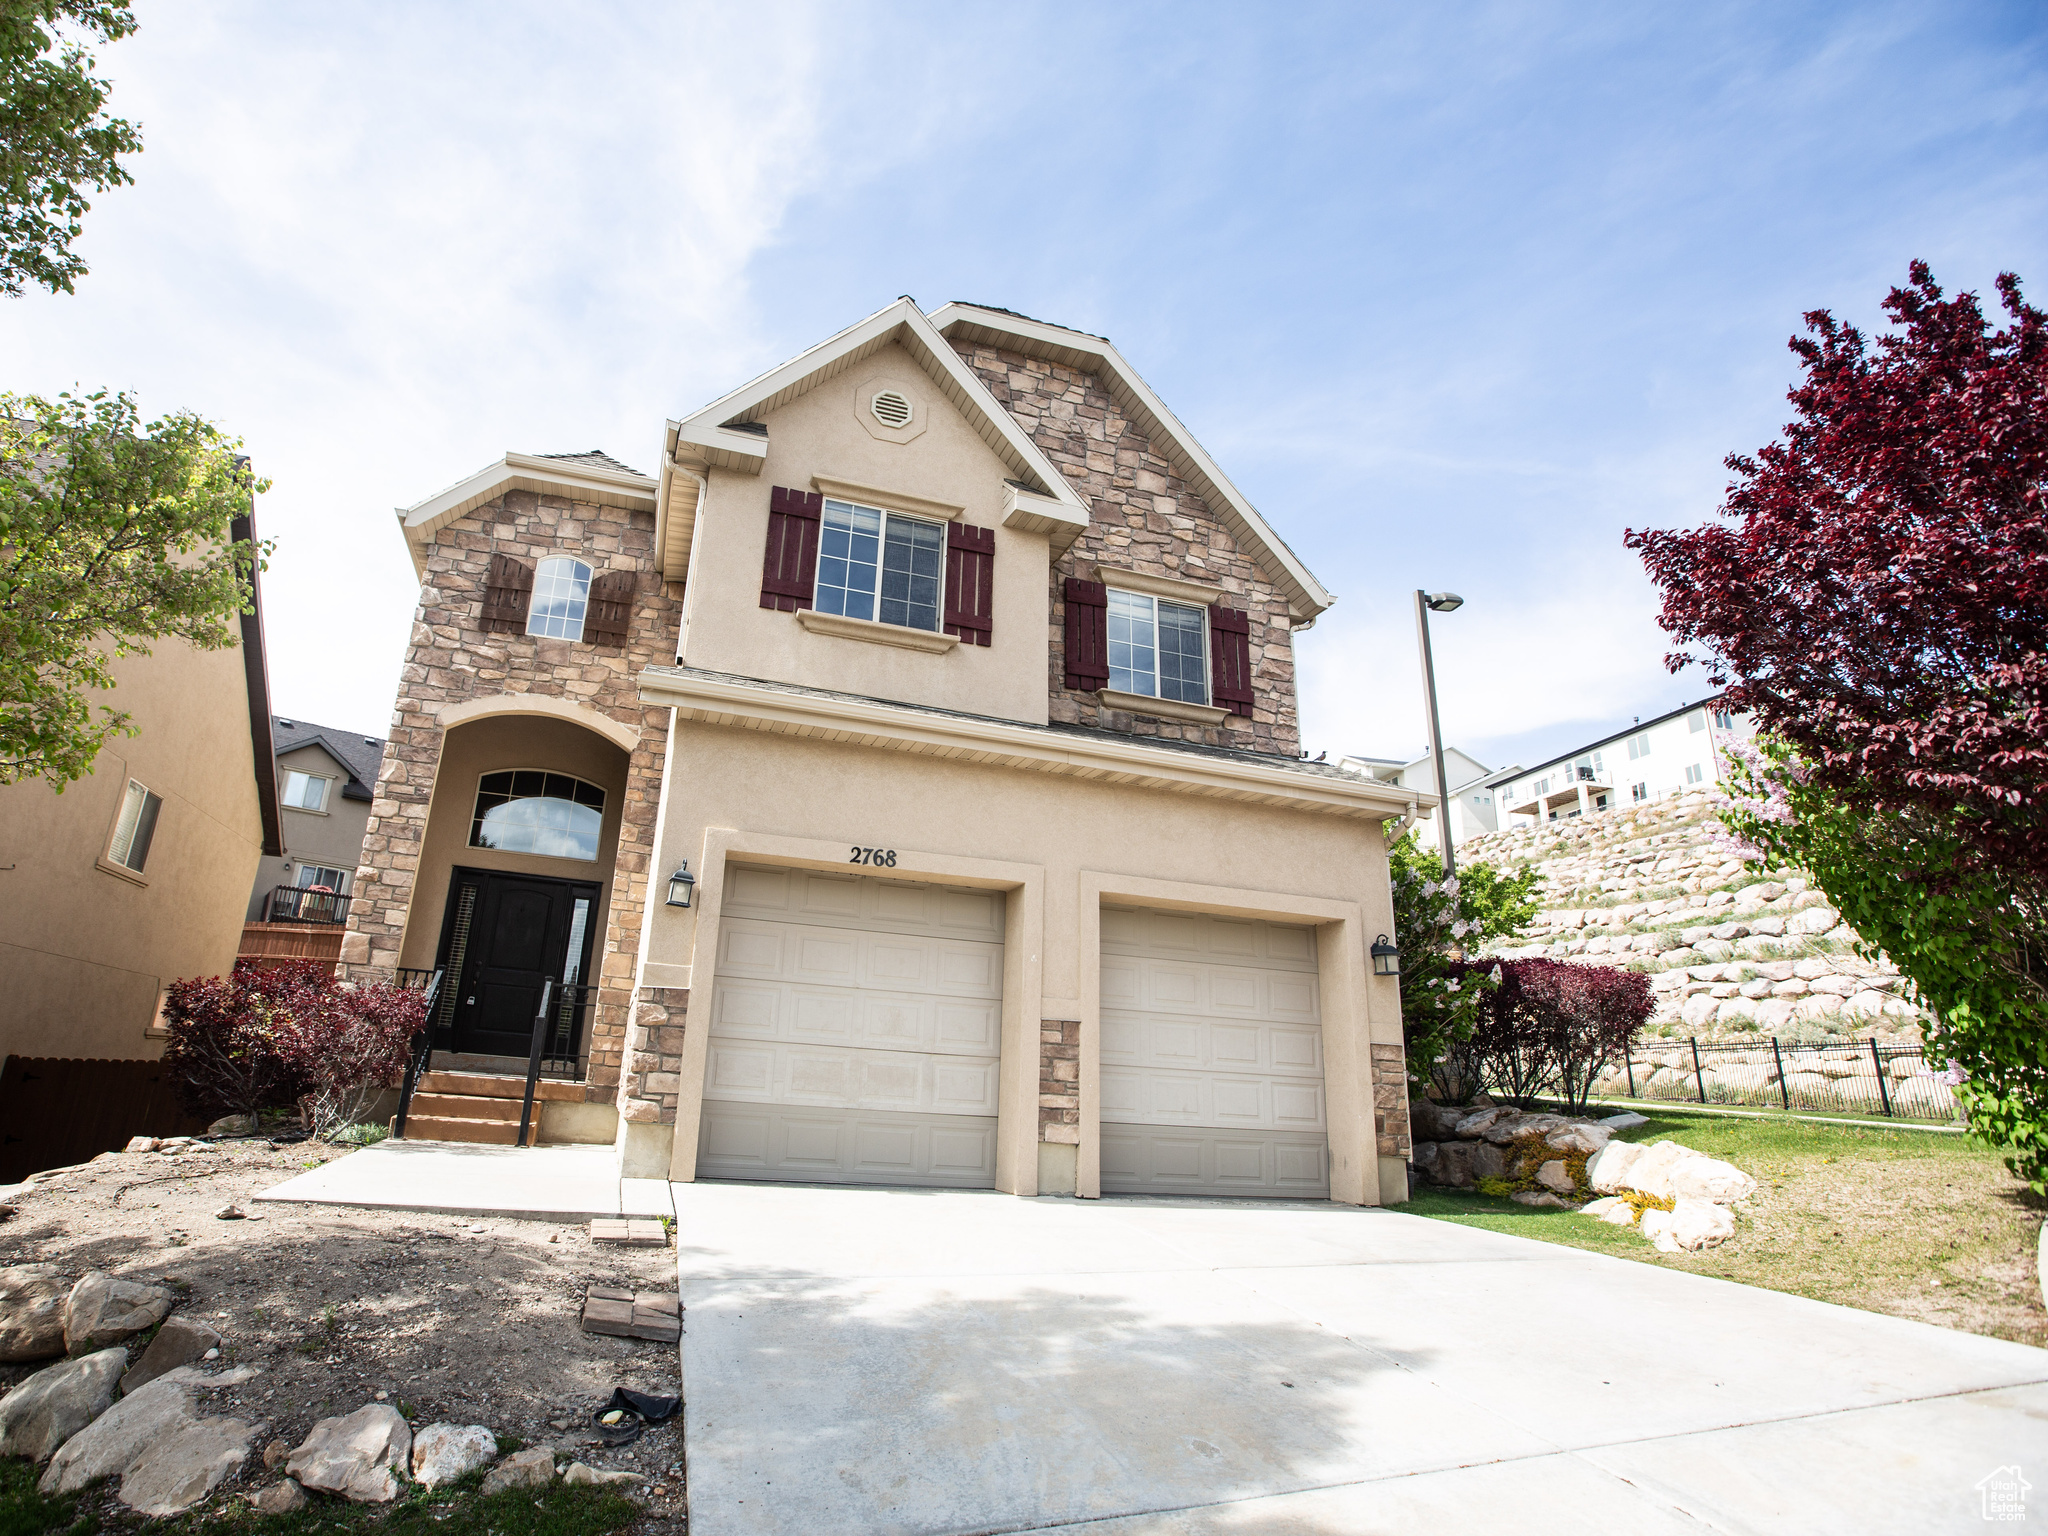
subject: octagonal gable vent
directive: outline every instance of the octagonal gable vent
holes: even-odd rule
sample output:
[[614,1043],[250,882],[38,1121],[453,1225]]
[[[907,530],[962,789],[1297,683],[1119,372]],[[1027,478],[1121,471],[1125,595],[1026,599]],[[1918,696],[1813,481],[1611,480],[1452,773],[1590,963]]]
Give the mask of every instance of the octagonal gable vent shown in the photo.
[[900,428],[909,424],[914,410],[910,402],[902,393],[891,389],[878,392],[872,399],[871,408],[875,418],[888,428]]

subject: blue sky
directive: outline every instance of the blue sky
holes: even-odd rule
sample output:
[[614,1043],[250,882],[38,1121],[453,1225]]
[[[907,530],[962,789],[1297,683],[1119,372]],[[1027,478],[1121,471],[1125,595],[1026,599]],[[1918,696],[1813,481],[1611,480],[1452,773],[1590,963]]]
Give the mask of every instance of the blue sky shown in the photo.
[[1786,418],[1787,337],[1814,306],[1866,322],[1917,255],[1953,290],[2013,269],[2048,296],[2048,7],[1953,0],[1912,5],[794,5],[703,7],[143,5],[143,32],[101,55],[120,109],[145,128],[136,186],[105,195],[89,217],[80,293],[0,302],[6,388],[129,387],[150,411],[191,406],[238,433],[274,485],[260,516],[279,546],[265,583],[279,711],[382,734],[416,592],[392,515],[510,449],[606,451],[651,470],[663,419],[692,409],[900,295],[992,303],[1113,338],[1341,601],[1299,644],[1309,749],[1407,756],[1425,742],[1409,595],[1419,584],[1468,598],[1435,632],[1446,737],[1491,763],[1530,762],[1705,691],[1664,671],[1655,596],[1620,532],[1702,520],[1720,501],[1726,452],[1760,447]]

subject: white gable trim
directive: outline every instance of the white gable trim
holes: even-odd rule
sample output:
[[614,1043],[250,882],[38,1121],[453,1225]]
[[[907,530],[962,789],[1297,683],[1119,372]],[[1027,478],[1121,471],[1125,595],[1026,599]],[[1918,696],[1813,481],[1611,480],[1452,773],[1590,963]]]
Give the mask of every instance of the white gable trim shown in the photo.
[[1084,526],[1089,509],[1072,486],[974,374],[912,300],[905,297],[684,418],[668,423],[658,496],[656,544],[667,580],[683,580],[705,467],[758,475],[766,459],[766,438],[726,427],[729,422],[756,422],[892,344],[901,345],[1015,477],[1034,492],[1059,504]]
[[1017,316],[961,303],[948,303],[932,314],[931,324],[946,337],[1019,351],[1097,375],[1124,413],[1151,441],[1153,447],[1210,506],[1286,594],[1297,626],[1305,627],[1336,601],[1221,470],[1177,417],[1108,340]]
[[653,512],[656,507],[657,481],[646,476],[510,451],[498,462],[414,506],[396,510],[418,574],[424,575],[427,546],[443,527],[510,490],[527,490],[602,506]]

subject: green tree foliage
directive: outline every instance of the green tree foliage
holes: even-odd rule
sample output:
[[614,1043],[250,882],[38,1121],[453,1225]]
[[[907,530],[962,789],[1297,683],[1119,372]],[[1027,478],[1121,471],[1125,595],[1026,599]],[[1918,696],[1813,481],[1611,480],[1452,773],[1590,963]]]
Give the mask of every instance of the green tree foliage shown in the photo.
[[1998,865],[1976,856],[1973,814],[1961,805],[1944,817],[1917,810],[1864,811],[1816,781],[1789,745],[1764,737],[1732,763],[1722,820],[1750,851],[1809,871],[1841,915],[1861,935],[1866,955],[1885,954],[1912,982],[1936,1018],[1927,1035],[1930,1055],[1951,1061],[1956,1093],[1976,1134],[2007,1151],[2007,1166],[2038,1193],[2048,1194],[2048,913],[2040,890],[2024,867]]
[[69,245],[82,233],[81,219],[90,206],[84,189],[104,190],[133,182],[117,157],[141,151],[138,127],[104,112],[110,87],[93,73],[97,63],[86,48],[92,38],[111,43],[132,34],[138,27],[130,5],[102,0],[0,0],[0,292],[18,297],[27,282],[68,293],[87,267]]
[[148,652],[150,642],[171,637],[206,651],[234,646],[261,550],[232,538],[232,523],[267,484],[253,482],[234,442],[198,416],[181,412],[143,427],[132,398],[103,392],[87,397],[0,396],[0,785],[39,777],[58,789],[88,772],[103,743],[116,731],[132,734],[127,713],[93,700],[91,694],[113,688],[115,659]]
[[1488,980],[1466,976],[1460,964],[1468,952],[1513,935],[1533,917],[1538,905],[1533,892],[1540,878],[1532,865],[1507,875],[1483,865],[1469,866],[1461,876],[1445,880],[1438,856],[1424,850],[1412,831],[1389,851],[1396,928],[1394,939],[1400,952],[1404,1039],[1411,1083],[1423,1083],[1451,1048],[1471,1037]]

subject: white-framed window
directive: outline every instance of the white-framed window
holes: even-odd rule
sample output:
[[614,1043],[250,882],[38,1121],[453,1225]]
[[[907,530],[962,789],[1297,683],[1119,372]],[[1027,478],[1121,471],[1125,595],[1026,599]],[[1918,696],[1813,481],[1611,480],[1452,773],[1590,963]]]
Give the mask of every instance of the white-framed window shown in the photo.
[[1632,786],[1632,800],[1638,803],[1645,801],[1649,798],[1649,790],[1647,782],[1638,782]]
[[1728,731],[1733,729],[1733,715],[1731,711],[1725,708],[1717,708],[1713,713],[1714,723],[1721,730]]
[[581,641],[588,606],[592,570],[589,565],[569,557],[554,557],[540,561],[536,569],[530,605],[527,633],[537,636]]
[[137,873],[142,872],[147,860],[162,802],[161,798],[136,781],[130,780],[127,785],[121,810],[108,851],[110,861]]
[[815,600],[817,611],[929,631],[939,630],[945,562],[945,524],[828,498],[823,503]]
[[1551,780],[1547,777],[1535,783],[1530,793],[1539,796],[1549,792],[1551,785]]
[[283,778],[283,803],[290,808],[317,813],[325,810],[331,778],[295,769],[286,769]]
[[1631,736],[1627,741],[1629,760],[1636,760],[1649,756],[1651,751],[1650,734],[1646,731]]
[[541,770],[508,770],[481,776],[469,844],[473,847],[586,861],[597,860],[605,799],[604,789],[569,775]]
[[346,894],[352,872],[333,867],[302,863],[295,870],[294,883],[298,888],[305,889],[323,888],[337,894]]
[[1209,703],[1204,609],[1199,607],[1112,588],[1108,592],[1107,631],[1111,690],[1202,705]]
[[1686,784],[1695,784],[1703,782],[1705,777],[1704,767],[1699,763],[1688,764],[1685,771]]
[[1692,733],[1698,733],[1706,730],[1706,717],[1704,711],[1695,710],[1688,715],[1687,719],[1688,731]]

